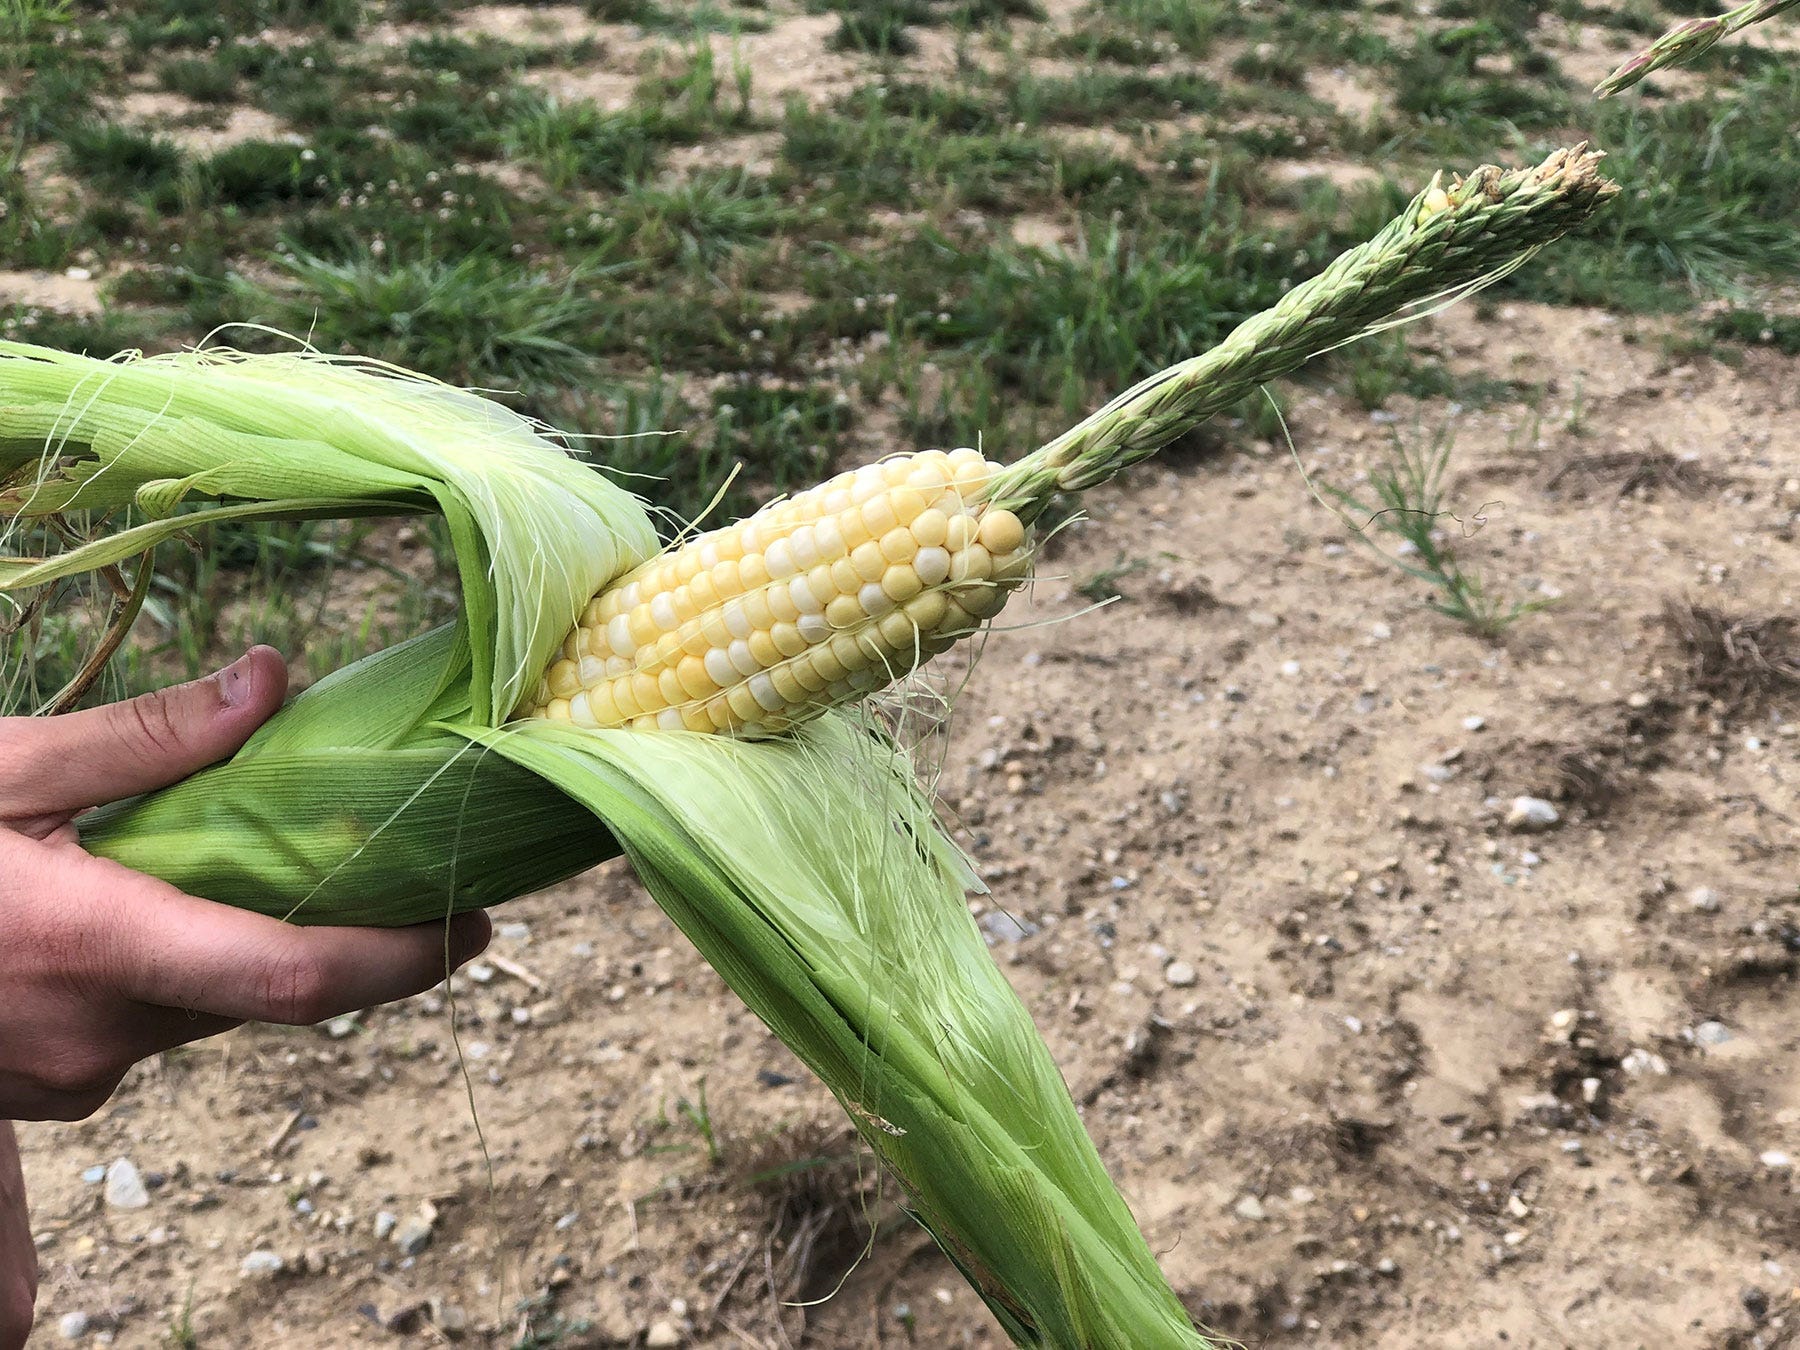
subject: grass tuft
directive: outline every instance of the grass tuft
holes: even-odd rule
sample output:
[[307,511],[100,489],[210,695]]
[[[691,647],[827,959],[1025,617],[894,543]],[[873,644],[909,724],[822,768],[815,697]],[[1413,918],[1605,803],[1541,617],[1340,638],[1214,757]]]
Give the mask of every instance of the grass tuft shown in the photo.
[[[1485,638],[1498,638],[1520,619],[1547,606],[1548,600],[1501,600],[1475,571],[1463,566],[1447,536],[1446,523],[1468,535],[1485,522],[1481,516],[1459,517],[1444,506],[1444,481],[1455,439],[1448,423],[1429,443],[1414,446],[1396,432],[1387,462],[1370,473],[1368,498],[1327,484],[1322,491],[1337,504],[1357,538],[1398,570],[1430,584],[1436,591],[1428,606]],[[1399,544],[1392,555],[1373,542],[1371,530],[1390,536]]]
[[586,289],[596,278],[522,271],[495,258],[479,255],[452,262],[432,260],[390,265],[375,257],[336,263],[302,255],[281,263],[282,281],[272,288],[238,277],[228,282],[234,306],[244,319],[302,335],[326,351],[352,351],[408,367],[448,382],[497,390],[541,392],[543,386],[579,382],[592,372],[583,346],[603,321],[604,305]]

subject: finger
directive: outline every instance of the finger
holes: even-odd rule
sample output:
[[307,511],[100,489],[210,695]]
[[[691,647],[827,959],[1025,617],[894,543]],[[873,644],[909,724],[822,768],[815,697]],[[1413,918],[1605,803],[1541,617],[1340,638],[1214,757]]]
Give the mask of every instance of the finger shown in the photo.
[[117,888],[106,961],[115,969],[118,990],[133,1001],[234,1019],[302,1025],[423,992],[484,949],[492,933],[486,913],[473,911],[450,920],[400,928],[306,927],[184,895],[165,884],[93,858],[90,863],[116,875]]
[[274,649],[258,645],[230,667],[211,676],[120,703],[60,716],[0,719],[0,815],[16,818],[71,812],[148,791],[179,780],[235,752],[281,704],[287,684],[286,664]]

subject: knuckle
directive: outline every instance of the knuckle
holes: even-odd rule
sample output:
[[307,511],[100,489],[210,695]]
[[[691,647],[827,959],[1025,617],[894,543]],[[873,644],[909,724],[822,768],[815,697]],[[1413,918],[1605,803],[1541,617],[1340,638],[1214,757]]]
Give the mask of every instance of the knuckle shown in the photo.
[[288,1025],[308,1025],[326,1020],[338,1011],[333,1004],[330,973],[321,959],[309,951],[283,956],[269,971],[265,986],[265,1001],[270,1021]]
[[131,700],[124,705],[131,719],[137,742],[146,758],[163,759],[179,754],[185,747],[185,740],[177,713],[177,701],[173,691],[161,690]]

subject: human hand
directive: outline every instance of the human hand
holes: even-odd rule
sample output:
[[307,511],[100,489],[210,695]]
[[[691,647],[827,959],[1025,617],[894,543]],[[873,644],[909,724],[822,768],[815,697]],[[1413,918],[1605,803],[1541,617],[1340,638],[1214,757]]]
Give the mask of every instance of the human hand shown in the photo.
[[81,850],[71,819],[86,808],[167,785],[233,753],[280,705],[286,690],[286,668],[275,650],[258,646],[227,670],[202,680],[106,707],[54,717],[0,719],[0,952],[0,1119],[79,1119],[99,1108],[135,1061],[250,1020],[301,1025],[424,991],[486,946],[491,927],[482,912],[404,929],[302,927],[198,898]]

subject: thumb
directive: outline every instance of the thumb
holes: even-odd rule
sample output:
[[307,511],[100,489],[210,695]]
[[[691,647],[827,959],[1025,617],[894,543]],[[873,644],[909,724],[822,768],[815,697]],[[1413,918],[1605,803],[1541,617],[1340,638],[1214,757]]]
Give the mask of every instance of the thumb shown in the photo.
[[0,719],[0,816],[23,817],[68,813],[158,788],[179,780],[235,752],[281,704],[288,683],[285,662],[273,648],[258,645],[228,668],[208,677],[107,706],[60,716]]

